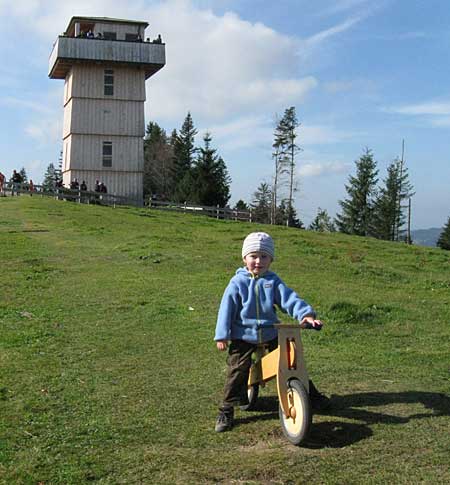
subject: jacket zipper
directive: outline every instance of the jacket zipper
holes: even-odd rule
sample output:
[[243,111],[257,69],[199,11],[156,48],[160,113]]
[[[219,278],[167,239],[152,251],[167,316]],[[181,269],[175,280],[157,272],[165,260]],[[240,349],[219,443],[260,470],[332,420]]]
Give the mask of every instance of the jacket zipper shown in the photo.
[[256,312],[258,327],[257,332],[258,338],[258,342],[262,344],[262,330],[260,326],[260,318],[259,297],[259,290],[257,282],[258,282],[257,278],[255,278],[255,287],[256,307]]

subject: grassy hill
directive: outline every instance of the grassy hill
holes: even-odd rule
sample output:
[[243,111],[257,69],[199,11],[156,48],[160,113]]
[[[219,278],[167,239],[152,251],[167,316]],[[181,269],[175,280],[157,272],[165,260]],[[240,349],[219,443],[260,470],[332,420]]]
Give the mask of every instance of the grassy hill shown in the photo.
[[[376,240],[214,220],[205,217],[137,209],[114,209],[25,196],[0,200],[0,484],[75,484],[226,483],[265,484],[324,483],[329,484],[450,483],[450,253],[436,249],[383,242]],[[258,411],[237,414],[237,425],[231,433],[216,434],[213,430],[224,378],[225,355],[216,350],[213,341],[216,313],[223,289],[239,264],[242,240],[248,232],[264,228],[275,238],[277,257],[272,268],[317,309],[326,326],[322,332],[303,332],[309,372],[321,390],[334,397],[332,410],[314,416],[311,436],[305,447],[293,447],[282,438],[274,385],[264,388]]]

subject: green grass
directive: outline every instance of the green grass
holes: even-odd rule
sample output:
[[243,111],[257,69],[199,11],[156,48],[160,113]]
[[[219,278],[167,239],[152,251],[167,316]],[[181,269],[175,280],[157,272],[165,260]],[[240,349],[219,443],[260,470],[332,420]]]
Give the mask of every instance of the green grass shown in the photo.
[[[24,196],[0,200],[0,484],[145,484],[149,483],[319,484],[450,483],[450,252],[352,237],[220,221],[199,216],[135,209],[113,209]],[[331,411],[315,415],[310,440],[301,448],[287,444],[281,433],[274,385],[269,385],[262,393],[259,411],[237,414],[237,425],[231,433],[216,434],[213,429],[224,380],[225,355],[216,351],[213,339],[217,309],[224,287],[240,263],[241,242],[247,233],[261,228],[271,232],[276,242],[276,260],[272,268],[318,310],[327,327],[320,333],[303,332],[309,371],[319,388],[334,398]]]

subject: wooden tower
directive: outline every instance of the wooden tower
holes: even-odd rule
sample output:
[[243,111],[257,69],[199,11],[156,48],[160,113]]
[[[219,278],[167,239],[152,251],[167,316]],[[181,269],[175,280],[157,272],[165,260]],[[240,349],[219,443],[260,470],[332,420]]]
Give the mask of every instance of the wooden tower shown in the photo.
[[143,167],[144,163],[143,142],[145,131],[144,111],[145,91],[145,81],[165,65],[165,47],[159,35],[155,40],[145,39],[146,22],[94,17],[73,17],[63,35],[58,37],[53,47],[49,62],[49,78],[65,80],[64,95],[63,154],[62,166],[64,186],[69,186],[74,179],[87,182],[88,190],[94,190],[95,181],[103,182],[107,187],[108,193],[132,198],[142,202],[143,192]]

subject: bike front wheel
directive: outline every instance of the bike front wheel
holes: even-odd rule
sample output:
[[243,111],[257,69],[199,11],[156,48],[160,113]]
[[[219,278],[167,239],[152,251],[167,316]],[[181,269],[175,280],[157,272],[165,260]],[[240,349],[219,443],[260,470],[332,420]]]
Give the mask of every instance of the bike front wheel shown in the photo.
[[290,442],[295,445],[299,445],[308,435],[312,421],[312,414],[309,396],[301,381],[297,379],[291,379],[288,384],[288,389],[289,417],[285,416],[280,404],[279,409],[279,416],[283,433]]

